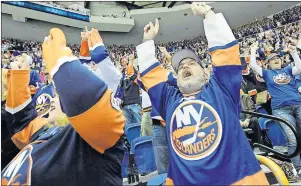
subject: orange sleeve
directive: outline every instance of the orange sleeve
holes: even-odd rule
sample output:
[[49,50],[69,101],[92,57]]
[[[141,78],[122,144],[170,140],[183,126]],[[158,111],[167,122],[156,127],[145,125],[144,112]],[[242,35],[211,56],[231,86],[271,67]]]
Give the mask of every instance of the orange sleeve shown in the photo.
[[7,120],[11,122],[9,127],[11,131],[12,135],[12,140],[18,143],[18,147],[27,145],[30,141],[31,136],[36,132],[43,126],[46,124],[46,120],[37,117],[37,112],[36,112],[33,104],[32,104],[30,87],[28,87],[30,76],[30,70],[9,70],[8,75],[7,73],[8,89],[7,98],[6,102]]
[[13,114],[19,111],[31,102],[31,95],[30,90],[28,86],[30,78],[30,70],[9,70],[7,76],[7,81],[8,93],[6,103],[6,110],[11,113]]
[[36,117],[36,118],[29,123],[24,129],[14,134],[11,139],[16,145],[19,149],[20,147],[22,148],[28,144],[30,143],[30,139],[33,134],[34,134],[46,124],[47,124],[47,121],[45,119]]
[[80,51],[79,58],[88,59],[90,58],[90,54],[89,50],[88,41],[81,41]]
[[79,133],[82,138],[90,144],[93,148],[102,153],[107,149],[115,145],[115,143],[119,140],[120,136],[124,133],[124,121],[125,121],[124,117],[117,106],[114,107],[114,103],[112,91],[107,90],[102,97],[95,105],[85,112],[79,115],[72,117],[68,118],[74,129]]

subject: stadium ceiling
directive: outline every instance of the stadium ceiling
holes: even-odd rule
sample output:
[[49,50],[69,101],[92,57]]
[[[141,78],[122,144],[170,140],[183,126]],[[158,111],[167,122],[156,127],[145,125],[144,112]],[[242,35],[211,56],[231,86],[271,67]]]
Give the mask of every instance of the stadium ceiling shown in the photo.
[[116,1],[116,3],[123,5],[125,5],[128,9],[129,10],[137,9],[152,8],[157,8],[164,7],[173,8],[171,7],[185,4],[191,4],[191,1]]

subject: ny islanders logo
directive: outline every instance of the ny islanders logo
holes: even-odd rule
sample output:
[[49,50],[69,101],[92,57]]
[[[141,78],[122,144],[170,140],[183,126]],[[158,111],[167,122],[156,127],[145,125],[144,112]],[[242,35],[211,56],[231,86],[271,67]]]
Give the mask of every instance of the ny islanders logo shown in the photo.
[[36,100],[36,106],[35,108],[38,113],[38,116],[43,116],[50,112],[52,108],[51,109],[52,97],[48,94],[41,94]]
[[291,80],[290,76],[285,73],[281,73],[283,74],[279,74],[273,77],[274,82],[278,84],[288,84],[290,81]]
[[218,146],[221,140],[222,134],[222,126],[220,118],[215,109],[208,104],[202,101],[198,100],[189,100],[179,105],[176,110],[175,110],[171,119],[170,130],[171,141],[172,147],[177,154],[182,158],[186,160],[197,160],[202,159],[208,156],[214,152]]
[[33,147],[30,144],[23,149],[19,153],[8,165],[8,166],[3,169],[2,174],[2,185],[31,185],[31,175],[32,163],[32,159],[31,155]]

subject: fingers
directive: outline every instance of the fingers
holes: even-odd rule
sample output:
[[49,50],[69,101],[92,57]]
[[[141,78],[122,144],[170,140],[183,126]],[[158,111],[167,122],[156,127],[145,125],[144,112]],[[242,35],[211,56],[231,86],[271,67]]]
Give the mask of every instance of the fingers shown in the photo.
[[49,40],[49,37],[47,35],[44,39],[43,44],[44,46],[44,44],[48,44]]
[[49,38],[55,42],[55,45],[64,46],[66,46],[66,39],[64,34],[62,30],[57,28],[52,28],[50,31],[50,35],[51,37]]
[[157,31],[159,31],[159,27],[160,27],[158,18],[156,18],[155,23],[156,32]]
[[100,35],[98,30],[93,28],[91,32],[92,45],[94,46],[94,45],[99,43],[103,43],[103,41]]
[[88,39],[88,46],[89,48],[93,46],[92,41],[91,31],[88,31],[86,26],[85,26],[87,41]]
[[151,22],[149,22],[150,29],[153,29],[154,27],[153,23]]
[[148,23],[144,28],[144,32],[148,32],[149,28],[150,30],[150,25]]
[[89,33],[87,37],[88,41],[88,46],[89,48],[93,46],[92,43],[91,35]]
[[94,42],[96,42],[99,38],[100,36],[98,30],[97,30],[93,28],[92,27],[91,34],[92,43],[94,46]]

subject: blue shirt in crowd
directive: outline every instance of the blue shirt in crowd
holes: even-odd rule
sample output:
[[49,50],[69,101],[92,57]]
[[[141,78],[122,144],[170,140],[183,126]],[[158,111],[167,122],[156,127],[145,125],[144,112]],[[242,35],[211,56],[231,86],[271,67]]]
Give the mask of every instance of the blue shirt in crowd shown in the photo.
[[288,66],[284,68],[279,70],[268,70],[264,69],[263,72],[263,77],[266,83],[269,92],[272,98],[272,108],[273,110],[278,109],[285,106],[297,105],[301,105],[301,96],[297,89],[297,84],[294,76],[292,73],[292,66]]

